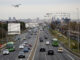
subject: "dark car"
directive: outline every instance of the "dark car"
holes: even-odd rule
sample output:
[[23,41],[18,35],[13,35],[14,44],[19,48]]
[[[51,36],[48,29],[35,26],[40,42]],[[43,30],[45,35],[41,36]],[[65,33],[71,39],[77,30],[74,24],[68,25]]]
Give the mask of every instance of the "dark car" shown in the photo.
[[20,38],[16,39],[18,40],[22,39]]
[[43,40],[40,40],[40,42],[43,42]]
[[32,50],[30,49],[32,48],[28,47],[27,46],[28,50]]
[[29,50],[26,46],[23,50],[23,52],[29,52]]
[[19,52],[18,58],[25,58],[25,56],[24,52]]
[[40,38],[40,42],[43,42],[43,40],[44,39]]
[[29,35],[28,39],[32,38],[30,37]]
[[54,51],[52,50],[48,50],[48,55],[54,55]]
[[48,39],[46,36],[45,39]]
[[32,45],[30,44],[27,45],[30,47],[32,47]]
[[40,52],[45,52],[47,50],[44,48],[40,48]]

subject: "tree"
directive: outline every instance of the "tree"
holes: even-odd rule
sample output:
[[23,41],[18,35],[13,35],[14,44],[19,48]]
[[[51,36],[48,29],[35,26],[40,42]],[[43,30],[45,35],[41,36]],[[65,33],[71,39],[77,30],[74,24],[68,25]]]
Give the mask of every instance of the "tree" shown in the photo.
[[2,38],[6,37],[7,32],[2,28],[0,28],[0,38]]
[[20,22],[21,27],[20,25],[21,29],[21,30],[25,30],[26,29],[25,24],[24,22]]

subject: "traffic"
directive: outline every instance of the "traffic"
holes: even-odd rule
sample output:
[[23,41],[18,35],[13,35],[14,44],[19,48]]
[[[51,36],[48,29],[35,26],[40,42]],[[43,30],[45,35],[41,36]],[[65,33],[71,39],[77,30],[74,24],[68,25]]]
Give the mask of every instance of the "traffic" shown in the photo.
[[37,47],[35,53],[33,60],[80,60],[74,56],[76,55],[74,55],[67,50],[60,44],[58,39],[50,34],[50,33],[46,27],[45,29],[41,29],[40,32],[40,36]]
[[[76,57],[74,56],[76,55],[74,55],[67,50],[60,44],[58,39],[50,34],[50,33],[46,27],[45,30],[43,26],[42,29],[38,28],[37,29],[35,28],[30,29],[24,33],[20,35],[18,35],[14,38],[15,40],[15,42],[13,41],[8,42],[5,47],[5,48],[2,49],[0,56],[0,60],[21,60],[19,59],[25,60],[29,60],[30,56],[31,56],[33,60],[54,60],[52,59],[57,60],[73,60],[71,59],[77,60],[75,59],[80,60]],[[35,42],[38,41],[37,48],[36,46],[34,51]],[[39,39],[36,40],[37,37],[36,37],[38,34]],[[34,52],[33,57],[31,54]],[[39,34],[38,32],[39,30]]]
[[[29,55],[31,51],[34,46],[35,40],[36,40],[37,32],[39,30],[30,29],[29,28],[26,32],[20,35],[16,35],[14,38],[14,41],[11,41],[7,43],[6,44],[5,48],[2,49],[0,55],[0,60],[17,60],[25,58],[24,59],[24,60],[28,59]],[[35,33],[35,31],[36,31],[36,32]]]

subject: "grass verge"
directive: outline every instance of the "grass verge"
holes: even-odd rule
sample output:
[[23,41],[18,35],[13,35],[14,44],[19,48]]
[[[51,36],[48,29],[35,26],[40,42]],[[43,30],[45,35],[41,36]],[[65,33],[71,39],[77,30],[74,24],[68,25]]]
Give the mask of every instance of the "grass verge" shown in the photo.
[[61,42],[64,46],[65,47],[71,51],[71,52],[76,54],[76,55],[80,56],[80,49],[78,52],[78,42],[75,40],[70,39],[70,49],[69,46],[69,38],[59,32],[60,31],[49,29],[50,33]]

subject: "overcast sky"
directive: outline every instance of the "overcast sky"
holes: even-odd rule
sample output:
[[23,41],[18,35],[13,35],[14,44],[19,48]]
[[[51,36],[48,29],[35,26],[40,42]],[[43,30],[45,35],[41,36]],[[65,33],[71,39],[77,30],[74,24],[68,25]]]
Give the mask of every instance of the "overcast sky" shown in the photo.
[[[49,12],[49,13],[60,12],[70,12],[71,13],[71,17],[74,18],[76,18],[77,14],[75,13],[77,12],[76,8],[79,8],[80,10],[80,0],[0,0],[0,19],[8,19],[8,17],[24,18],[34,18],[38,17],[42,18],[45,14]],[[11,5],[15,5],[16,4],[23,4],[18,8],[16,8]]]

